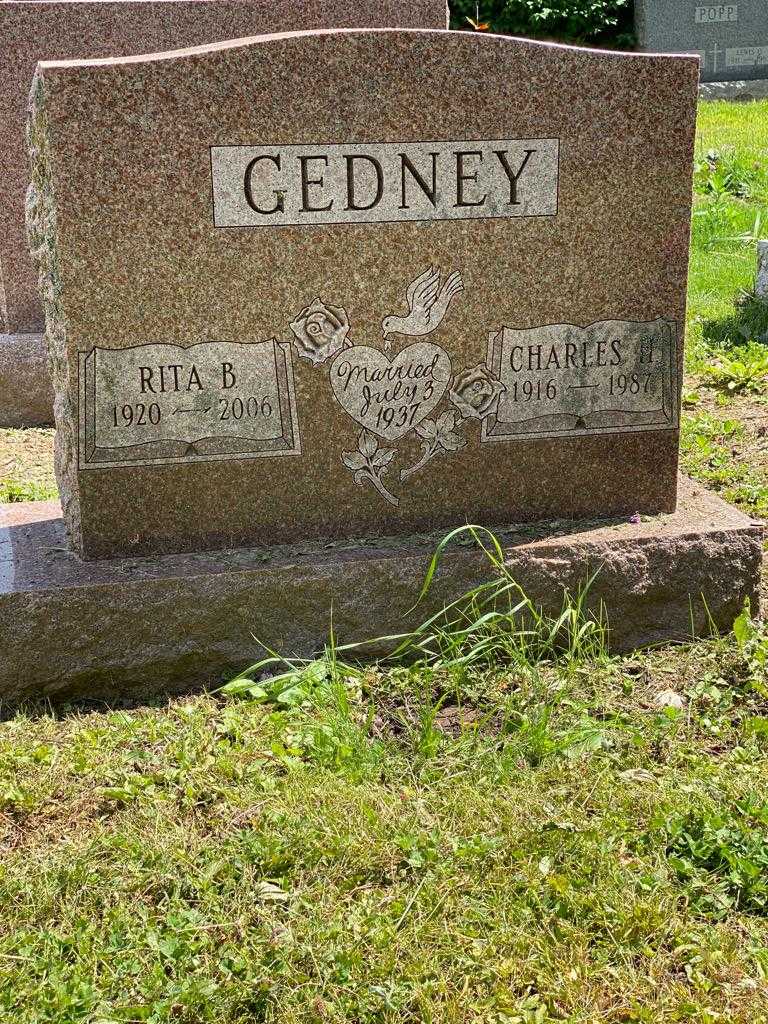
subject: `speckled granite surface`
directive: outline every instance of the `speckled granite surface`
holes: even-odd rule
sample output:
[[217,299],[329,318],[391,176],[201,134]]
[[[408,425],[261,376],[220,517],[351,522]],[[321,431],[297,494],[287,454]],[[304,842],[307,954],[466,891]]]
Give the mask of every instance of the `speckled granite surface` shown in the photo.
[[401,25],[407,27],[443,28],[447,25],[445,0],[233,0],[70,0],[61,3],[54,0],[0,0],[0,152],[3,158],[0,179],[0,333],[36,332],[42,323],[36,276],[30,263],[24,228],[24,197],[29,179],[24,127],[30,84],[38,60],[107,57],[158,51],[269,32],[310,28]]
[[29,334],[0,335],[0,427],[25,427],[47,425],[53,423],[53,392],[50,374],[47,365],[47,350],[42,334]]
[[[641,325],[661,318],[673,324],[673,369],[681,369],[698,62],[694,58],[611,54],[468,33],[357,31],[284,35],[150,60],[41,65],[30,132],[37,192],[30,205],[34,244],[42,265],[57,398],[58,471],[70,537],[87,557],[443,528],[469,520],[486,522],[673,510],[676,501],[677,427],[589,433],[590,417],[570,419],[560,434],[483,444],[484,402],[497,400],[499,385],[484,362],[493,332],[612,321]],[[415,143],[424,140],[549,140],[527,147],[548,154],[559,143],[559,177],[554,211],[550,178],[543,189],[545,216],[217,229],[212,208],[212,146]],[[252,344],[275,338],[292,365],[300,455],[200,461],[201,448],[160,447],[163,456],[183,451],[181,462],[148,465],[136,447],[127,466],[83,469],[91,449],[78,449],[78,430],[92,427],[77,411],[81,353],[225,341]],[[361,442],[362,411],[345,407],[328,369],[367,350],[368,369],[400,364],[417,343],[421,363],[442,369],[440,403],[406,435],[378,423]],[[414,338],[418,325],[404,320],[418,277],[432,266],[442,271],[441,288],[457,270],[463,283],[434,334]],[[481,191],[467,158],[463,185],[476,203]]]

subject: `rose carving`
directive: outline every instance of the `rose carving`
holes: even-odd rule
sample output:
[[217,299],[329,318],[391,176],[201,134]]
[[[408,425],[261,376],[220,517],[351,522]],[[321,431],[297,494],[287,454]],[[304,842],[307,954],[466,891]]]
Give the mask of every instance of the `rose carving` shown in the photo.
[[320,298],[316,298],[311,304],[303,309],[289,325],[296,339],[295,343],[300,356],[308,359],[314,364],[321,364],[336,354],[347,344],[346,340],[350,327],[346,311],[341,307],[325,304]]
[[478,363],[475,367],[464,369],[452,379],[449,397],[464,418],[483,419],[492,414],[500,394],[507,389],[501,382],[492,375],[484,363]]

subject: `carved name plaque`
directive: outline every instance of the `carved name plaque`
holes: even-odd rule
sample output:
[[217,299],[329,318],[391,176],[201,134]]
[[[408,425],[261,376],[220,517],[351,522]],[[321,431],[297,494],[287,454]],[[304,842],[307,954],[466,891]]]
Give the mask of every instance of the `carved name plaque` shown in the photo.
[[80,354],[79,468],[83,469],[160,464],[238,458],[297,455],[301,452],[289,345],[272,340],[255,343],[205,342],[188,347],[166,344],[152,344],[113,350],[96,347]]
[[495,414],[483,422],[482,441],[494,441],[675,428],[680,420],[677,404],[676,324],[660,318],[652,322],[601,321],[584,328],[566,324],[543,326],[528,330],[512,330],[505,327],[489,337],[488,366],[504,387]]
[[405,221],[554,216],[557,210],[559,143],[557,139],[404,142],[336,145],[211,146],[214,226],[218,227],[258,227],[344,223],[372,223]]
[[725,53],[725,64],[726,68],[754,67],[760,67],[768,65],[768,45],[762,46],[748,46],[742,47],[726,48]]

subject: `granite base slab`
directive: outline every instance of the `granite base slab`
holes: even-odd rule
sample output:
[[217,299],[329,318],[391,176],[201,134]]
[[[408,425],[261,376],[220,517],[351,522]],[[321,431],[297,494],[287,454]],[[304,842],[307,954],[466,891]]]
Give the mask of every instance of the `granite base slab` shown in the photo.
[[[258,638],[285,654],[311,655],[324,647],[331,616],[340,643],[407,630],[440,605],[489,577],[487,563],[475,549],[459,546],[446,552],[428,600],[408,617],[437,538],[420,536],[235,550],[85,563],[67,549],[60,509],[55,502],[0,506],[0,698],[6,705],[37,696],[135,697],[215,686],[263,656]],[[727,631],[746,597],[758,608],[764,527],[688,480],[681,481],[678,511],[637,522],[617,519],[516,526],[498,530],[511,571],[535,602],[554,611],[561,605],[563,588],[574,588],[599,568],[590,600],[606,604],[613,650],[688,637],[707,628],[708,614],[718,627]]]
[[53,389],[43,334],[18,333],[14,334],[0,334],[0,428],[13,427],[47,426],[53,424]]
[[757,79],[753,80],[744,80],[709,82],[702,83],[699,87],[699,98],[705,100],[722,100],[736,102],[746,102],[768,98],[768,79]]

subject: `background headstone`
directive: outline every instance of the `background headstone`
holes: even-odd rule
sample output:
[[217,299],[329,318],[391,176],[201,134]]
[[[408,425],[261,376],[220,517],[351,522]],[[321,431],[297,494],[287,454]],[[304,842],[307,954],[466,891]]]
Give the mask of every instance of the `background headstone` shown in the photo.
[[[231,0],[55,0],[46,3],[39,0],[0,0],[0,151],[3,163],[0,178],[0,333],[39,332],[42,322],[36,274],[30,263],[24,225],[24,200],[29,178],[24,129],[29,91],[36,63],[40,60],[107,57],[153,52],[278,31],[310,28],[400,25],[404,27],[446,28],[446,0]],[[0,394],[0,424],[3,420],[3,398]]]
[[57,468],[67,525],[75,547],[89,557],[430,529],[456,525],[674,509],[698,61],[691,58],[611,54],[464,32],[340,31],[282,35],[146,59],[40,65],[33,90],[31,236],[41,268],[57,403]]
[[737,0],[727,3],[704,3],[693,0],[635,0],[636,31],[640,50],[677,53],[698,52],[701,59],[701,81],[706,82],[768,78],[768,0]]
[[756,296],[768,304],[768,240],[760,240],[757,244],[757,269],[755,287],[755,292]]

